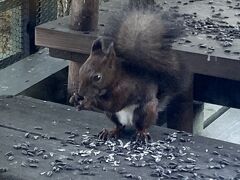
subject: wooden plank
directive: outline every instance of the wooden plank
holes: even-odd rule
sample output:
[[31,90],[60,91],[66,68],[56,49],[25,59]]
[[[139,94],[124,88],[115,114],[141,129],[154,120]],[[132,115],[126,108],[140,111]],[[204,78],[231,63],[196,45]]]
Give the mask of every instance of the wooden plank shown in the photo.
[[[0,179],[11,179],[16,180],[23,179],[27,180],[38,179],[50,179],[44,175],[39,174],[52,169],[50,163],[60,158],[67,163],[76,166],[79,159],[92,158],[94,162],[96,158],[103,155],[108,156],[114,152],[106,150],[105,144],[91,151],[100,151],[100,156],[91,156],[86,157],[76,156],[71,156],[71,152],[86,150],[86,146],[68,144],[62,147],[61,140],[68,139],[69,135],[64,132],[69,131],[75,132],[81,135],[74,138],[77,143],[82,141],[82,134],[90,135],[97,134],[103,127],[111,127],[112,125],[106,117],[98,113],[84,111],[76,112],[74,108],[58,104],[47,102],[25,97],[0,97],[1,118],[0,127],[0,167],[6,167],[10,170],[5,173],[0,173]],[[239,159],[240,146],[238,145],[197,136],[187,136],[183,133],[176,133],[177,140],[168,144],[172,147],[177,147],[171,152],[167,152],[164,146],[160,146],[159,153],[163,150],[162,158],[159,165],[164,168],[170,163],[181,164],[179,159],[187,158],[183,156],[177,156],[173,159],[169,160],[164,153],[181,153],[180,150],[187,153],[192,159],[196,159],[196,165],[201,168],[195,172],[200,176],[204,175],[209,178],[213,178],[215,174],[220,175],[226,178],[234,178],[237,174],[236,170],[238,162],[232,160],[235,158]],[[79,173],[83,171],[65,170],[53,174],[51,178],[58,179],[110,179],[114,178],[119,179],[124,176],[116,172],[120,169],[125,167],[128,173],[139,175],[144,179],[157,179],[149,175],[155,170],[148,166],[144,167],[135,167],[128,165],[129,161],[124,160],[123,156],[116,156],[121,162],[120,167],[112,167],[109,163],[102,162],[100,168],[93,168],[93,165],[98,165],[99,161],[89,165],[90,170],[95,172],[97,176],[84,176]],[[39,159],[38,168],[22,167],[20,163],[27,161],[27,157],[22,155],[21,150],[12,149],[14,144],[27,142],[31,144],[30,148],[40,147],[46,150],[46,153],[53,153],[53,157],[47,159],[43,159],[39,156],[31,157]],[[155,141],[160,140],[164,142],[168,135],[174,133],[175,131],[164,128],[153,126],[150,131]],[[222,155],[230,164],[220,169],[210,169],[209,165],[216,163],[220,160]],[[50,140],[39,137],[37,140],[34,140],[33,135],[40,135],[45,134],[57,138]],[[9,162],[5,154],[10,151],[13,152],[15,159]],[[192,172],[189,173],[180,171],[182,172],[173,172],[170,174],[175,176],[179,173],[185,176],[192,177]],[[128,141],[132,133],[130,133],[121,138],[124,144]],[[180,142],[179,138],[188,138],[189,142]],[[25,132],[31,132],[29,139],[24,137]],[[221,156],[213,155],[213,151],[218,151]],[[42,127],[42,130],[38,130],[33,127]],[[209,162],[210,157],[214,159],[214,162]],[[73,160],[67,160],[67,156],[73,158]],[[107,170],[105,171],[101,168],[105,166]],[[89,130],[89,134],[85,133]],[[87,165],[79,165],[83,167]]]
[[52,58],[53,57],[61,59],[65,59],[67,60],[71,59],[71,61],[82,63],[84,63],[88,57],[90,55],[86,54],[85,54],[73,52],[61,50],[50,48],[49,50],[49,54]]
[[217,104],[204,103],[204,120],[206,120],[216,113],[218,110],[219,110],[224,106],[216,105]]
[[204,129],[208,127],[209,125],[215,121],[223,114],[231,108],[229,108],[224,106],[222,107],[209,117],[204,121]]
[[[228,54],[221,52],[223,48],[216,49],[216,53],[214,53],[210,55],[206,54],[205,50],[201,50],[196,47],[180,46],[176,47],[172,47],[175,49],[179,56],[180,60],[184,62],[187,66],[188,65],[192,72],[194,73],[217,77],[233,80],[240,80],[240,73],[238,70],[240,66],[239,56],[235,55]],[[237,45],[235,46],[236,50],[240,45],[240,40],[235,40],[238,41]],[[202,41],[199,40],[199,42],[204,42],[204,40]]]
[[75,31],[70,29],[69,26],[68,22],[70,21],[69,17],[65,17],[63,18],[59,18],[58,20],[46,23],[36,27],[35,34],[36,36],[35,41],[36,45],[62,50],[73,52],[83,53],[84,54],[88,54],[90,50],[92,42],[96,39],[97,35],[97,32],[89,32],[87,35],[86,32]]
[[17,62],[10,66],[0,71],[0,95],[16,95],[25,91],[29,88],[45,79],[68,66],[67,62],[63,60],[61,60],[51,57],[48,56],[48,51],[47,49],[43,49],[37,53],[30,56]]
[[205,102],[207,102],[224,106],[232,107],[236,108],[240,108],[240,96],[239,92],[240,88],[240,82],[227,79],[219,78],[208,76],[203,75],[195,74],[194,79],[194,100]]
[[212,138],[226,141],[238,144],[240,144],[240,134],[239,136],[240,122],[239,120],[240,110],[238,109],[231,108],[227,111],[216,120],[207,127],[201,134],[201,135]]

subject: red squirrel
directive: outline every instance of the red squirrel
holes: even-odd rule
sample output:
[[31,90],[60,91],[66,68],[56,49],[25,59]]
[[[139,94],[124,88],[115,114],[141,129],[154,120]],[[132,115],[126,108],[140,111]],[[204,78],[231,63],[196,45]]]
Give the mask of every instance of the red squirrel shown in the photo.
[[78,109],[99,110],[105,112],[107,116],[116,126],[113,130],[104,130],[99,133],[99,138],[105,140],[111,137],[117,137],[122,129],[127,125],[135,126],[137,131],[136,136],[137,140],[142,140],[146,141],[150,140],[150,136],[147,130],[156,121],[159,111],[163,111],[174,96],[180,93],[188,87],[190,77],[189,72],[185,66],[178,60],[176,55],[171,49],[171,44],[179,35],[181,31],[177,22],[172,16],[166,13],[144,10],[132,10],[123,12],[111,17],[112,18],[105,27],[104,34],[93,42],[91,49],[90,55],[81,67],[79,71],[79,84],[78,91],[70,98],[70,102],[76,105]]

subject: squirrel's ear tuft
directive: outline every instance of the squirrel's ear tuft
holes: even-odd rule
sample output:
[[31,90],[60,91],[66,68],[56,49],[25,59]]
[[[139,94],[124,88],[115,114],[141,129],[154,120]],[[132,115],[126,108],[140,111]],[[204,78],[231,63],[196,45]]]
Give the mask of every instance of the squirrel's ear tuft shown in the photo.
[[107,57],[115,57],[116,55],[114,47],[114,43],[112,42],[111,42],[108,48],[107,53]]
[[103,44],[103,42],[102,37],[100,37],[94,41],[92,45],[91,51],[91,55],[93,53],[94,54],[95,53],[102,52]]
[[108,68],[112,68],[115,67],[116,61],[116,57],[115,59],[116,55],[114,47],[114,43],[112,42],[109,46],[107,50],[106,56],[107,58],[105,60],[106,64],[110,67]]

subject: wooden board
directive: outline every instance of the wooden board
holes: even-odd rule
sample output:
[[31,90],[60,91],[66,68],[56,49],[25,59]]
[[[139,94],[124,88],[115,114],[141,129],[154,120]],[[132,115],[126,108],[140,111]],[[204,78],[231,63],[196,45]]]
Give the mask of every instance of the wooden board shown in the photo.
[[240,114],[240,110],[238,109],[231,108],[222,115],[216,120],[207,127],[201,134],[202,135],[208,137],[214,138],[215,139],[224,140],[235,143],[240,144],[240,136],[239,132],[240,126],[239,116]]
[[54,74],[68,66],[68,62],[64,61],[64,60],[51,57],[48,55],[48,51],[47,49],[43,49],[36,53],[15,63],[12,65],[0,71],[0,95],[16,95],[21,93],[40,82],[50,76]]
[[[117,152],[107,150],[105,145],[96,148],[92,148],[82,145],[83,134],[90,136],[97,133],[104,127],[110,128],[113,125],[103,115],[86,111],[78,112],[72,107],[42,101],[25,97],[0,97],[0,147],[0,168],[4,167],[8,168],[8,172],[0,172],[0,179],[24,180],[41,179],[113,179],[122,179],[125,174],[118,173],[121,168],[125,168],[127,172],[141,177],[143,179],[157,179],[154,177],[150,176],[155,168],[160,169],[174,162],[181,167],[181,161],[186,159],[184,153],[191,157],[188,161],[197,160],[187,165],[195,165],[201,169],[196,170],[197,176],[210,178],[217,177],[233,178],[239,175],[240,146],[225,142],[197,136],[191,136],[188,134],[154,126],[150,131],[155,142],[159,139],[163,140],[158,152],[163,152],[169,154],[169,159],[163,154],[162,159],[157,167],[145,166],[147,167],[134,167],[128,164],[129,162],[121,156],[118,157],[121,162],[119,166],[114,167],[110,164],[105,162],[99,164],[94,155],[85,157],[77,156],[71,156],[71,152],[79,152],[82,150],[100,151],[100,155],[108,157]],[[80,174],[86,170],[62,170],[58,173],[54,173],[51,178],[46,176],[46,174],[41,175],[40,173],[47,172],[53,168],[51,165],[56,159],[61,159],[65,162],[75,166],[79,165],[82,167],[87,166],[76,163],[82,158],[93,158],[96,163],[88,165],[90,169],[86,171],[92,171],[96,174],[92,176]],[[23,167],[20,163],[25,162],[31,156],[24,156],[21,150],[14,149],[13,145],[25,143],[30,143],[30,149],[36,147],[45,149],[47,154],[52,154],[49,159],[42,159],[42,156],[34,156],[33,159],[39,159],[38,168]],[[69,144],[63,146],[61,142],[68,139],[67,131],[77,133],[80,135],[75,138],[75,142],[79,145]],[[180,178],[183,176],[194,176],[194,173],[186,173],[184,170],[176,173],[172,172],[169,174]],[[211,169],[210,166],[213,166],[223,159],[227,164],[220,169]],[[132,132],[130,132],[121,138],[124,144],[128,142]],[[177,139],[164,145],[166,139],[175,134]],[[11,150],[15,158],[9,162],[7,154]],[[41,137],[34,139],[36,135],[44,135],[48,137],[52,136],[52,139],[45,139]],[[25,132],[30,132],[29,138],[25,137]],[[181,142],[180,138],[184,138],[189,142]],[[172,150],[168,151],[163,146],[168,146]],[[171,159],[171,152],[176,155]],[[184,154],[177,157],[177,153]],[[95,165],[100,165],[100,167],[92,167]],[[219,153],[218,156],[213,154]],[[43,129],[35,129],[40,127]]]
[[58,20],[46,23],[39,26],[37,26],[35,33],[35,41],[36,45],[62,50],[73,52],[83,53],[84,54],[88,54],[92,43],[94,39],[95,40],[97,36],[97,32],[92,32],[88,34],[86,34],[83,32],[71,30],[69,26],[70,17],[65,17],[63,18],[59,18]]

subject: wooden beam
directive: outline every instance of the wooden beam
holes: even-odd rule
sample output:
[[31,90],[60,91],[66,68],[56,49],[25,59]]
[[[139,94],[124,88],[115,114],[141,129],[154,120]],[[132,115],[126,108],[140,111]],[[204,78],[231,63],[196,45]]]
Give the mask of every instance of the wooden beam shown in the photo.
[[194,79],[194,99],[198,101],[208,102],[214,104],[237,108],[240,108],[240,92],[239,94],[240,88],[240,82],[227,79],[212,77],[203,75],[195,74]]
[[85,32],[79,31],[75,31],[70,29],[69,26],[70,17],[65,17],[63,18],[59,18],[58,20],[46,23],[36,27],[35,33],[36,37],[35,41],[36,45],[56,49],[72,52],[82,53],[85,54],[89,54],[91,45],[92,43],[97,37],[98,32],[97,31]]
[[81,64],[83,64],[88,57],[90,55],[86,54],[85,54],[73,52],[61,50],[50,48],[49,51],[49,55],[52,57],[64,59],[71,59],[71,61],[77,62]]

